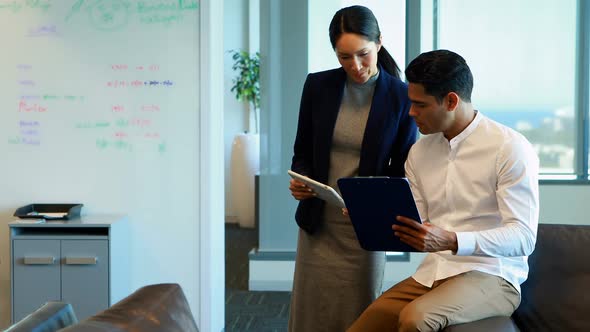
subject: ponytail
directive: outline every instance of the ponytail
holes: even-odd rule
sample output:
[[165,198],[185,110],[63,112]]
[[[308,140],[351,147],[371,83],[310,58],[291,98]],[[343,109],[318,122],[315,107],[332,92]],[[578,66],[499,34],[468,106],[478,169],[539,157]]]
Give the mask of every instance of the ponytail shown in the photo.
[[395,77],[400,80],[400,74],[401,72],[399,67],[393,58],[390,54],[385,48],[386,47],[382,46],[381,47],[378,53],[378,63],[386,72]]

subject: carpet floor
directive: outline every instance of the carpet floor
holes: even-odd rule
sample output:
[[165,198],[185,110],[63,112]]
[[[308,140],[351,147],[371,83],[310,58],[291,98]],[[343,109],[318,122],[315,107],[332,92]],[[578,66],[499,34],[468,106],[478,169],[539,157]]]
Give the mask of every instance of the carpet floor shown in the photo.
[[287,330],[289,312],[290,292],[260,291],[248,291],[248,253],[257,246],[258,236],[258,229],[242,228],[235,224],[226,224],[225,229],[225,270],[226,278],[225,283],[226,287],[225,296],[225,332],[283,332]]

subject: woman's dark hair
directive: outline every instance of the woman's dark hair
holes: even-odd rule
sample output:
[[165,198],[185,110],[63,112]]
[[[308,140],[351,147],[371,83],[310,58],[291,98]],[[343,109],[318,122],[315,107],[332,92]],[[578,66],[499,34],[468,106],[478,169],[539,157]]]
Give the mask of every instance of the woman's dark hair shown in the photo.
[[465,101],[470,102],[473,88],[473,77],[470,69],[463,57],[449,50],[436,50],[421,54],[410,63],[405,71],[406,78],[408,82],[423,85],[425,93],[434,96],[440,104],[445,96],[450,92],[455,92]]
[[[343,33],[352,33],[360,35],[364,37],[368,40],[376,43],[380,43],[381,34],[377,20],[370,9],[362,6],[355,5],[338,10],[333,17],[329,27],[329,34],[332,47],[335,50],[337,41]],[[383,46],[378,53],[378,63],[390,74],[399,79],[400,77],[400,70],[396,62]]]

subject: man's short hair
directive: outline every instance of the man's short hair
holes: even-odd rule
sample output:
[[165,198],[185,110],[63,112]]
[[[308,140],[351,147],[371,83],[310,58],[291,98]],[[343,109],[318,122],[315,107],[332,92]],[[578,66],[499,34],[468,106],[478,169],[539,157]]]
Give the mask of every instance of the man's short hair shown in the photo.
[[450,92],[455,92],[462,99],[471,103],[471,95],[473,87],[473,77],[470,69],[463,57],[449,50],[437,50],[423,53],[409,63],[405,71],[408,82],[422,85],[426,93],[435,97],[440,104],[444,97]]

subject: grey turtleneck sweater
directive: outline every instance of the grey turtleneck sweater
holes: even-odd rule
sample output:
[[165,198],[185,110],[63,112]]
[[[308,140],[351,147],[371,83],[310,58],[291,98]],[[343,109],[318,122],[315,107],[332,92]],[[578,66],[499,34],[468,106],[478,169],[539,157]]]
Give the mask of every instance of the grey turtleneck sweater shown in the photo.
[[[334,130],[331,151],[328,184],[339,192],[337,184],[337,180],[342,177],[350,177],[358,175],[358,171],[361,149],[365,129],[371,106],[374,91],[379,72],[363,84],[356,83],[348,79],[345,86],[341,104]],[[348,219],[342,215],[340,209],[333,207],[326,206],[327,217],[331,219]],[[330,213],[329,210],[335,210]]]

